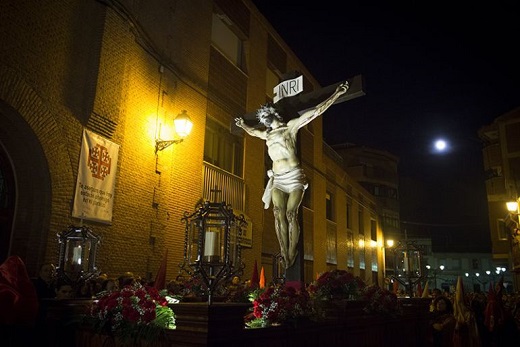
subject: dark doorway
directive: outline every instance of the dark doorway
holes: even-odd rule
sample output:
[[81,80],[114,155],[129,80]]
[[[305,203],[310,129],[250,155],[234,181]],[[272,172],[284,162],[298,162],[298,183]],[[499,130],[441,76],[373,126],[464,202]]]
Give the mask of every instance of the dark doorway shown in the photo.
[[13,171],[9,160],[7,154],[2,146],[0,144],[0,263],[7,259],[9,252],[13,219],[15,202],[15,188]]

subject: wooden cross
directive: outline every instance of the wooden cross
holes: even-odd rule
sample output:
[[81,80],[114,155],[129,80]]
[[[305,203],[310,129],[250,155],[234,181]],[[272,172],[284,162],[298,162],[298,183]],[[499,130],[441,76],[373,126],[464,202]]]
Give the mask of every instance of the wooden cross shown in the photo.
[[[308,93],[302,93],[295,96],[286,97],[273,104],[277,109],[286,122],[293,118],[297,117],[306,110],[319,104],[333,94],[339,84],[344,82],[344,80],[336,83]],[[360,97],[365,95],[363,79],[362,75],[358,75],[346,80],[350,83],[348,91],[337,99],[334,103],[334,105],[353,99]],[[246,123],[252,126],[260,126],[256,117],[256,109],[242,116]],[[233,134],[242,134],[243,130],[236,126],[235,122],[232,120],[230,129]],[[291,72],[286,74],[282,77],[281,82],[296,77],[296,72]]]
[[213,198],[213,202],[217,203],[217,196],[221,194],[222,192],[222,190],[217,188],[217,186],[214,187],[214,188],[210,190],[210,194]]

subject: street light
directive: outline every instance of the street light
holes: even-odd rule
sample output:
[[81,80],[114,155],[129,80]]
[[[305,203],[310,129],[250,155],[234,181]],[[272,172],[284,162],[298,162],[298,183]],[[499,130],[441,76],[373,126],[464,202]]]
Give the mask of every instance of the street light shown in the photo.
[[509,242],[510,260],[509,264],[511,273],[513,277],[513,282],[514,290],[520,290],[520,213],[519,200],[518,198],[512,201],[506,202],[507,211],[509,212],[505,219],[510,222],[505,224],[509,231],[508,236]]
[[515,201],[510,201],[506,202],[506,205],[507,209],[510,213],[511,214],[516,215],[517,220],[515,221],[518,225],[518,217],[519,213],[518,209],[519,205],[517,200]]
[[[392,239],[387,239],[386,242],[386,247],[383,248],[384,254],[384,264],[385,278],[390,279],[392,278],[394,273],[395,267],[395,259],[387,253],[387,249],[392,252],[394,251],[393,246],[394,248],[394,240]],[[390,281],[389,284],[390,286]]]
[[[434,280],[434,288],[437,288],[437,269],[433,269],[432,272]],[[428,274],[429,273],[431,269],[431,265],[427,264],[426,267],[426,269],[428,270]],[[443,271],[445,267],[444,265],[440,265],[439,268],[442,272]],[[429,278],[429,275],[428,276]]]
[[159,151],[161,151],[174,144],[177,144],[183,141],[185,137],[189,135],[191,131],[193,124],[189,116],[188,115],[186,110],[182,110],[182,111],[174,120],[175,131],[180,138],[168,140],[164,140],[157,138],[155,142],[155,151],[156,155]]

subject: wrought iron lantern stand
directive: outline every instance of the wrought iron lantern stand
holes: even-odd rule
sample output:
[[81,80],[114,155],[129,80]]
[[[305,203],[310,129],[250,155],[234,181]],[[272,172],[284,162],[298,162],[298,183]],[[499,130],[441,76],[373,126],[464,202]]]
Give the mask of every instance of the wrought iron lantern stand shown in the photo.
[[185,212],[182,220],[185,224],[184,259],[180,267],[180,273],[184,272],[193,277],[200,277],[208,289],[208,305],[211,305],[215,291],[222,280],[229,280],[234,276],[241,275],[245,266],[241,259],[241,247],[240,243],[242,232],[247,225],[243,215],[238,216],[233,213],[233,209],[224,202],[203,202],[193,213]]
[[414,296],[413,287],[423,279],[421,268],[421,250],[415,243],[415,242],[406,240],[403,244],[400,242],[394,250],[395,264],[394,274],[391,276],[406,288],[411,299]]
[[57,270],[57,277],[75,286],[98,274],[96,263],[96,259],[97,247],[101,239],[88,228],[84,226],[77,227],[75,226],[69,226],[66,230],[57,234],[59,245],[59,264]]

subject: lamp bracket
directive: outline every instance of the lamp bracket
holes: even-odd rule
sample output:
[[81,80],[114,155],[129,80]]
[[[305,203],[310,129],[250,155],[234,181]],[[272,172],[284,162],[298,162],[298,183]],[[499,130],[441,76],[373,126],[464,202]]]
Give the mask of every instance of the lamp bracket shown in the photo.
[[183,139],[177,139],[175,140],[156,140],[155,149],[155,151],[156,155],[158,151],[161,151],[174,144],[182,143]]

